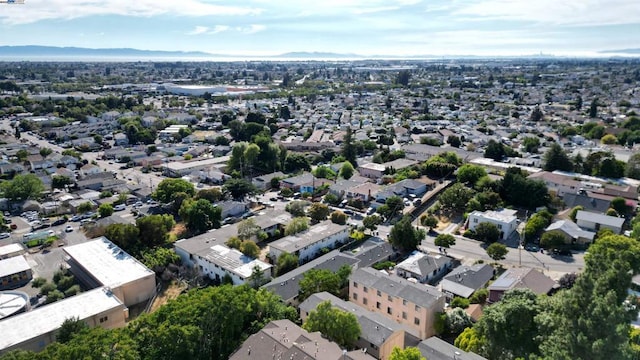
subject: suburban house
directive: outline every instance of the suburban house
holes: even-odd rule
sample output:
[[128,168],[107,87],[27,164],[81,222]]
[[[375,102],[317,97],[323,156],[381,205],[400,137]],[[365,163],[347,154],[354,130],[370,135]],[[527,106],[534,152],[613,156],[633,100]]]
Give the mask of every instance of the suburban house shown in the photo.
[[526,288],[531,290],[538,295],[544,294],[548,294],[556,285],[555,281],[545,275],[536,269],[530,268],[511,268],[513,269],[508,269],[488,287],[489,292],[488,301],[490,303],[496,302],[500,300],[505,292],[517,288]]
[[625,219],[623,218],[616,217],[579,210],[576,215],[576,222],[578,226],[586,230],[597,232],[601,229],[604,228],[612,230],[614,233],[619,234],[622,232],[622,228],[625,221]]
[[[198,265],[195,260],[195,256],[204,252],[208,252],[213,245],[223,245],[230,237],[237,236],[238,232],[238,223],[234,223],[190,238],[178,240],[174,244],[175,253],[180,256],[182,264],[192,268]],[[270,235],[274,235],[278,231],[282,231],[285,225],[291,220],[291,216],[288,212],[282,211],[267,211],[262,213],[257,214],[253,219],[260,230]]]
[[80,168],[80,174],[84,177],[97,174],[102,172],[102,171],[99,166],[91,164],[86,164]]
[[281,172],[275,172],[268,174],[264,175],[255,177],[252,180],[252,184],[262,191],[271,189],[271,183],[272,179],[279,179],[285,177],[285,175]]
[[582,187],[580,181],[576,180],[572,177],[564,175],[546,171],[539,171],[541,172],[534,173],[528,176],[529,179],[540,180],[544,182],[547,187],[549,191],[555,193],[559,197],[564,198],[565,194],[577,194],[578,190]]
[[333,249],[347,241],[349,237],[349,227],[345,225],[340,225],[327,220],[311,227],[307,230],[301,233],[284,237],[271,243],[270,246],[269,254],[272,259],[276,259],[284,253],[288,253],[297,255],[301,264],[309,261],[317,257],[323,248]]
[[422,356],[429,360],[487,360],[487,359],[472,352],[466,352],[437,337],[433,336],[420,342],[417,346]]
[[247,204],[243,202],[233,201],[222,201],[224,202],[219,202],[214,205],[221,209],[221,218],[224,219],[228,217],[237,217],[241,216],[246,213],[249,209]]
[[361,350],[355,350],[350,352],[344,351],[337,344],[326,339],[318,332],[310,333],[288,319],[272,321],[264,326],[261,330],[251,336],[230,356],[229,360],[269,360],[280,359],[285,360],[296,359],[305,360],[374,360],[369,356],[364,357]]
[[206,276],[215,281],[221,281],[225,276],[229,276],[232,280],[234,285],[238,285],[243,284],[249,281],[253,274],[254,268],[258,268],[262,273],[262,279],[259,281],[268,281],[271,279],[272,265],[256,259],[247,256],[235,249],[231,249],[223,245],[213,245],[209,250],[195,254],[194,259],[201,273]]
[[114,135],[114,144],[117,146],[125,146],[129,144],[128,138],[126,134],[122,133],[118,133]]
[[376,197],[377,193],[383,188],[381,186],[370,182],[364,183],[357,183],[357,185],[351,187],[346,190],[346,194],[348,198],[359,199],[365,203],[369,202]]
[[565,239],[565,243],[571,245],[587,245],[592,243],[596,234],[590,231],[584,230],[575,223],[569,220],[559,220],[549,225],[545,230],[545,232],[553,232],[561,234]]
[[311,311],[314,311],[321,302],[329,301],[334,308],[353,314],[357,319],[361,329],[361,333],[355,344],[355,348],[360,348],[374,358],[388,360],[394,347],[399,347],[401,350],[408,346],[416,346],[420,341],[419,335],[416,330],[406,325],[400,324],[378,313],[367,310],[351,302],[345,301],[327,292],[321,292],[312,295],[299,305],[299,309],[301,320],[305,321]]
[[349,288],[349,300],[367,309],[381,314],[397,322],[411,327],[417,331],[420,338],[422,339],[435,335],[434,324],[438,313],[443,311],[445,303],[445,295],[432,286],[414,283],[405,279],[369,268],[359,268],[351,274]]
[[515,215],[518,210],[502,209],[498,211],[489,210],[484,212],[475,210],[468,215],[468,229],[473,230],[481,223],[488,222],[496,225],[500,232],[500,238],[504,240],[508,239],[511,234],[515,231],[518,225],[518,219]]
[[385,172],[386,168],[384,164],[372,163],[365,163],[358,166],[358,171],[361,176],[376,180],[382,178]]
[[282,179],[279,186],[290,189],[295,192],[305,193],[313,193],[316,188],[325,185],[330,185],[334,182],[326,179],[316,178],[312,173],[305,173],[290,178]]
[[494,274],[494,270],[493,267],[487,264],[476,264],[471,266],[460,266],[454,269],[451,273],[444,277],[439,286],[449,300],[456,296],[464,298],[468,298],[476,291],[482,288],[490,281]]
[[406,279],[415,279],[421,283],[427,283],[436,280],[447,272],[452,265],[451,258],[438,254],[432,256],[419,251],[413,251],[407,259],[397,264],[395,267],[396,274]]
[[596,196],[595,193],[587,192],[583,192],[579,193],[569,193],[565,194],[563,200],[565,204],[568,208],[573,208],[580,205],[583,209],[585,211],[593,213],[605,213],[610,206],[611,200],[609,199],[603,199]]
[[106,287],[127,307],[141,303],[156,295],[156,278],[155,273],[143,264],[110,241],[105,236],[87,242],[63,248],[70,271],[88,288]]

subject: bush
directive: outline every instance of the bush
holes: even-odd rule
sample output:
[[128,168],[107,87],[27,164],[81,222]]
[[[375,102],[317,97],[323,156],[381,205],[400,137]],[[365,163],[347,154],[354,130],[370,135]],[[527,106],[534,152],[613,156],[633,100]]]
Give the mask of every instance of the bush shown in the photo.
[[391,261],[382,261],[384,262],[379,262],[373,265],[372,267],[377,270],[386,270],[395,266],[397,264]]
[[485,303],[488,296],[488,290],[485,288],[484,288],[476,290],[469,299],[470,303],[475,304],[483,304]]
[[32,287],[35,288],[39,288],[48,282],[47,281],[47,280],[41,277],[36,277],[32,282]]
[[80,286],[76,284],[70,287],[65,291],[64,292],[65,297],[68,297],[73,296],[81,292]]
[[40,295],[44,296],[48,296],[51,292],[56,290],[56,285],[52,283],[46,283],[40,287]]
[[57,282],[56,283],[57,289],[63,292],[67,290],[73,286],[75,282],[75,280],[73,276],[66,276],[62,278]]
[[461,308],[465,309],[465,308],[469,307],[470,303],[470,301],[471,300],[460,297],[454,297],[451,302],[450,305],[452,308]]
[[52,290],[52,291],[48,293],[46,302],[44,303],[49,304],[55,302],[64,298],[66,296],[61,291],[57,290]]

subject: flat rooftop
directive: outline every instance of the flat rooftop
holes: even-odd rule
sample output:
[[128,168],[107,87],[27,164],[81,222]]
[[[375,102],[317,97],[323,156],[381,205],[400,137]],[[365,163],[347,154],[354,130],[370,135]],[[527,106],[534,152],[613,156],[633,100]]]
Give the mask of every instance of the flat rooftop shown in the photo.
[[330,221],[324,221],[309,228],[307,231],[293,235],[287,236],[270,244],[269,246],[286,252],[293,253],[298,250],[306,247],[338,233],[343,232],[349,228],[345,225],[336,224]]
[[222,245],[213,245],[209,253],[203,257],[209,261],[244,278],[248,278],[252,275],[254,267],[258,266],[261,271],[266,271],[273,266],[257,259],[246,256],[239,251]]
[[171,162],[166,164],[167,168],[175,171],[188,169],[203,166],[226,164],[229,160],[231,156],[220,156],[222,157],[217,157],[199,160],[190,161],[186,162]]
[[29,270],[30,266],[24,257],[21,255],[1,260],[0,261],[0,277],[8,276],[14,274],[24,271]]
[[5,246],[0,246],[0,257],[9,254],[20,252],[24,250],[23,246],[17,243],[11,243],[13,244],[3,245]]
[[14,291],[6,291],[4,292],[0,292],[0,320],[13,314],[23,309],[29,301],[29,297],[26,293]]
[[65,247],[64,251],[104,286],[113,287],[140,279],[149,276],[154,276],[154,272],[141,263],[136,259],[114,244],[105,237],[101,237],[81,244]]
[[16,345],[28,340],[58,329],[67,318],[76,317],[82,320],[101,313],[120,307],[124,310],[125,308],[121,301],[114,295],[103,288],[99,288],[86,292],[82,293],[60,301],[40,307],[35,310],[20,314],[0,321],[0,350]]

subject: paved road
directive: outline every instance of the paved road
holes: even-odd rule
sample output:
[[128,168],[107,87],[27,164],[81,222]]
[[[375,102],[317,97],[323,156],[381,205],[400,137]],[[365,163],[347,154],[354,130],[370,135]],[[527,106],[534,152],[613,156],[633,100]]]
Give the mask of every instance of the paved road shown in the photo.
[[[584,267],[584,253],[574,253],[572,257],[558,256],[553,256],[536,252],[531,252],[523,249],[509,248],[509,252],[504,260],[499,261],[501,264],[512,267],[516,267],[520,266],[527,267],[536,268],[546,273],[555,278],[564,273],[575,272],[581,272]],[[494,262],[487,255],[482,242],[465,238],[460,236],[456,236],[456,244],[447,250],[447,254],[460,260],[465,264],[471,264],[480,258],[486,262]],[[428,251],[436,252],[440,251],[434,243],[435,237],[429,236],[421,243],[421,248]]]

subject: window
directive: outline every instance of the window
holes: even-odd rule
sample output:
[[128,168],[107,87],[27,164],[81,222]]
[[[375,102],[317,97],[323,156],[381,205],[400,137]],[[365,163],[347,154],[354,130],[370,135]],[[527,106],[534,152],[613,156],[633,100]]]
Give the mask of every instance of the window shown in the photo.
[[100,323],[103,323],[107,321],[108,320],[108,316],[104,316],[106,317],[101,317],[99,320]]
[[392,314],[392,310],[391,307],[387,307],[387,313],[391,315]]
[[478,223],[478,219],[476,218],[472,221],[477,224]]
[[407,300],[405,299],[403,299],[403,305],[406,306],[407,304]]
[[365,286],[364,288],[363,286],[363,290],[366,294],[368,292],[368,288]]
[[406,320],[407,318],[407,313],[403,311],[402,314],[402,318]]
[[498,229],[502,229],[502,225],[500,224],[497,225]]
[[353,299],[356,300],[357,300],[358,296],[357,298],[357,293],[354,293],[353,295]]
[[376,302],[376,308],[379,309],[381,308],[381,303],[380,302]]
[[353,282],[353,286],[354,288],[358,288],[358,283],[357,282]]
[[362,301],[363,299],[363,304],[366,305],[368,304],[368,302],[367,298],[363,298]]
[[381,291],[379,290],[377,290],[377,296],[380,297],[381,295]]
[[416,312],[420,312],[421,307],[417,305],[415,305],[415,310]]
[[414,318],[414,324],[416,325],[420,325],[420,319],[418,318]]
[[393,301],[393,297],[390,295],[388,295],[388,301],[392,302]]

